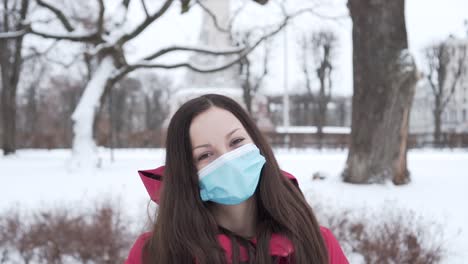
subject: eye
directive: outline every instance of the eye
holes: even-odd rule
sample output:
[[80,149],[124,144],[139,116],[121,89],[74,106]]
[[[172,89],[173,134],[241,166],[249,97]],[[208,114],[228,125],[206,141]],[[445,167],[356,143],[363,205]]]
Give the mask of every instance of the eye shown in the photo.
[[232,142],[231,140],[230,146],[234,146],[240,144],[243,140],[244,142],[244,138],[238,138],[234,139]]
[[212,154],[209,152],[208,152],[201,154],[197,159],[197,161],[201,161],[211,156]]

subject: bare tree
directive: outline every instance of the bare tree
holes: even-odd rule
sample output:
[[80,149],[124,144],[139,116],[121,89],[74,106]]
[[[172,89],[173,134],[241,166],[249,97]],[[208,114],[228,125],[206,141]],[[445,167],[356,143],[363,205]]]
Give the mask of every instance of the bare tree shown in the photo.
[[352,124],[349,151],[343,177],[346,182],[357,183],[381,183],[391,179],[394,184],[406,184],[409,180],[409,172],[407,168],[407,154],[408,120],[416,83],[419,77],[414,60],[408,50],[408,44],[404,10],[405,0],[388,1],[384,0],[348,0],[348,5],[353,23],[353,87]]
[[466,45],[457,45],[448,41],[426,47],[424,53],[427,63],[427,69],[426,78],[428,82],[434,102],[432,107],[433,112],[434,126],[433,136],[434,142],[437,146],[441,146],[441,127],[442,115],[448,104],[452,99],[456,89],[461,79],[466,63],[467,53],[467,49]]
[[[45,78],[45,73],[49,66],[39,57],[29,57],[33,59],[25,58],[22,67],[22,77],[18,85],[18,89],[20,90],[19,94],[21,94],[21,90],[24,90],[24,100],[17,100],[16,130],[15,131],[17,143],[16,147],[19,148],[24,147],[29,148],[34,147],[35,139],[38,133],[40,125],[39,100],[40,91],[39,90],[41,83]],[[19,95],[19,99],[21,99],[21,95]]]
[[[239,67],[240,81],[240,85],[242,89],[242,97],[247,110],[252,115],[252,103],[254,98],[268,73],[268,61],[270,54],[270,41],[264,41],[261,45],[263,48],[262,54],[251,53],[242,58],[238,63]],[[246,2],[237,9],[229,19],[224,27],[215,14],[206,4],[199,0],[195,0],[195,1],[209,17],[220,34],[227,34],[230,41],[234,46],[238,47],[242,46],[247,48],[254,44],[259,34],[266,34],[265,30],[258,27],[254,27],[246,30],[239,31],[239,32],[233,29],[233,25],[239,18],[239,16],[245,7]]]
[[[264,48],[262,56],[261,64],[261,71],[256,71],[255,66],[260,66],[260,65],[256,65],[256,61],[251,58],[251,56],[246,56],[239,61],[239,69],[241,77],[241,85],[243,92],[243,99],[246,106],[248,112],[252,115],[252,103],[253,99],[257,93],[263,82],[268,73],[268,62],[270,54],[270,44],[266,42],[262,44]],[[250,36],[252,32],[249,31],[244,33],[241,42],[247,47],[251,41]]]
[[154,74],[145,74],[141,76],[147,90],[144,94],[145,115],[144,122],[144,126],[146,130],[157,130],[161,128],[164,121],[167,117],[169,113],[169,103],[168,103],[173,85],[172,81],[168,77],[161,76]]
[[[72,145],[73,151],[72,167],[83,165],[87,167],[97,164],[96,145],[93,139],[93,129],[99,109],[113,85],[129,73],[138,69],[149,68],[168,69],[183,68],[202,73],[210,73],[224,70],[236,64],[264,41],[278,33],[294,17],[306,12],[315,12],[311,9],[303,10],[290,14],[285,14],[283,21],[277,25],[273,25],[267,33],[261,36],[248,47],[242,47],[225,50],[216,50],[205,48],[173,45],[151,52],[134,63],[128,63],[124,47],[128,42],[139,36],[151,25],[161,18],[173,4],[175,0],[165,0],[152,11],[144,0],[140,0],[140,5],[146,15],[144,19],[131,30],[124,30],[126,15],[130,1],[123,1],[120,14],[113,14],[113,17],[123,17],[119,23],[106,23],[109,17],[105,16],[106,12],[106,7],[103,0],[95,0],[97,13],[93,18],[91,25],[84,27],[77,27],[69,14],[62,8],[56,6],[49,1],[43,0],[36,0],[39,7],[50,12],[63,27],[63,32],[51,31],[47,28],[40,27],[35,22],[22,21],[23,28],[5,33],[0,34],[0,38],[10,38],[32,34],[43,38],[84,44],[90,48],[85,57],[94,67],[80,100],[72,115],[74,136]],[[217,65],[210,67],[204,67],[187,62],[177,63],[161,63],[157,59],[175,52],[189,52],[212,56],[228,56],[233,59],[222,65]],[[186,12],[197,2],[189,0],[181,0],[182,12]],[[254,0],[262,4],[267,1]]]
[[[7,38],[0,38],[0,66],[2,85],[1,97],[3,133],[2,142],[3,154],[8,155],[16,152],[16,104],[17,88],[21,72],[21,66],[23,61],[22,52],[24,35],[20,34],[18,35],[12,34]],[[29,0],[14,1],[4,0],[1,12],[0,24],[1,32],[16,32],[25,30],[25,26],[23,22],[27,16],[29,4]]]
[[[333,31],[323,30],[307,35],[303,35],[300,41],[301,51],[301,65],[306,83],[307,93],[311,103],[316,104],[316,109],[313,109],[314,121],[317,128],[318,148],[321,149],[323,142],[323,128],[327,123],[327,107],[332,98],[332,89],[333,53],[337,43],[337,37]],[[313,75],[319,80],[318,91],[314,96],[312,84]]]
[[[197,72],[206,73],[219,71],[230,67],[236,64],[262,42],[280,31],[291,17],[286,17],[283,23],[265,35],[260,37],[250,48],[243,47],[235,49],[218,51],[204,48],[181,46],[172,46],[150,53],[133,64],[129,64],[126,59],[126,55],[123,48],[126,43],[140,35],[149,26],[163,16],[175,0],[165,0],[153,14],[147,9],[145,4],[141,5],[147,17],[131,31],[112,38],[107,37],[109,33],[104,22],[105,6],[103,0],[98,0],[98,14],[93,30],[83,34],[76,33],[72,24],[64,13],[58,8],[41,0],[38,4],[54,13],[68,33],[51,33],[42,31],[33,25],[29,27],[27,32],[49,39],[66,40],[74,42],[85,43],[94,47],[87,56],[95,62],[96,67],[72,116],[74,127],[73,152],[75,157],[73,166],[78,166],[82,164],[96,164],[97,159],[95,155],[95,143],[92,139],[93,125],[98,110],[106,95],[115,83],[134,70],[144,68],[158,68],[163,69],[186,68]],[[155,60],[170,53],[181,52],[195,52],[208,55],[219,56],[235,55],[234,59],[223,65],[206,68],[186,62],[173,64],[159,63]],[[186,12],[189,8],[190,1],[184,0],[182,4],[182,11]]]

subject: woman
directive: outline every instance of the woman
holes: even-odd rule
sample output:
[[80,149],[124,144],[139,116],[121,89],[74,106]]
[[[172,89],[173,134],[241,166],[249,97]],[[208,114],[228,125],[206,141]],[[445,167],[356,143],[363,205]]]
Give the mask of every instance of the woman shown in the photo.
[[[348,263],[338,243],[329,230],[319,226],[311,208],[306,201],[293,176],[281,171],[270,146],[248,114],[233,100],[222,95],[208,94],[191,100],[182,105],[172,118],[167,131],[166,154],[166,163],[164,167],[150,171],[140,171],[143,181],[154,180],[152,187],[145,183],[153,199],[159,203],[156,221],[152,231],[139,237],[130,251],[126,264],[173,263],[277,263],[285,264],[320,263],[344,264]],[[164,185],[159,189],[162,177]]]

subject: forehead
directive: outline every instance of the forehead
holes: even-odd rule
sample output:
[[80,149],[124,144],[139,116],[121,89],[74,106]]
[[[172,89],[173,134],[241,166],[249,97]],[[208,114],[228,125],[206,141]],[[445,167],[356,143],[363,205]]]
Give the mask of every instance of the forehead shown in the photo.
[[215,139],[224,138],[226,134],[230,132],[236,128],[242,128],[239,130],[244,130],[242,123],[230,112],[226,110],[216,107],[211,107],[206,111],[200,114],[193,119],[190,128],[190,136],[192,143],[192,145],[208,143]]

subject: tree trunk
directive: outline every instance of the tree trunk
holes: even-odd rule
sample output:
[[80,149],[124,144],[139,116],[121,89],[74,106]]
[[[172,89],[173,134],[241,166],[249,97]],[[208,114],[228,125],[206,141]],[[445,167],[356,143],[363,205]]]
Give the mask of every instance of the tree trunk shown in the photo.
[[[23,61],[22,56],[22,47],[24,35],[11,39],[0,39],[0,67],[2,83],[2,95],[1,93],[2,107],[3,135],[3,154],[7,155],[15,153],[16,149],[16,100],[17,88],[20,76]],[[24,29],[23,21],[25,20],[27,13],[29,4],[29,0],[22,0],[20,4],[18,21],[15,21],[14,25],[10,25],[10,20],[9,13],[14,9],[8,7],[8,3],[6,0],[3,4],[3,19],[0,21],[1,29],[6,32],[14,30],[18,31]]]
[[241,85],[243,92],[243,98],[247,111],[251,116],[252,112],[252,86],[250,78],[251,78],[250,73],[250,62],[248,58],[244,58],[244,59],[240,61],[240,73],[242,77],[241,78]]
[[382,183],[391,179],[395,184],[404,184],[410,181],[406,161],[408,125],[410,110],[418,75],[414,60],[407,50],[408,46],[404,12],[404,0],[348,0],[348,6],[353,22],[353,66],[354,84],[352,119],[352,127],[348,157],[343,175],[344,181],[354,183]]
[[8,71],[2,66],[2,101],[2,118],[3,128],[2,141],[3,155],[9,155],[15,153],[16,147],[15,131],[16,129],[16,91],[13,90],[17,87],[13,87],[9,81],[8,75],[3,74],[4,71]]
[[318,144],[318,148],[322,150],[323,144],[323,137],[324,139],[323,131],[323,127],[325,127],[327,122],[327,111],[328,99],[326,94],[325,93],[325,89],[324,84],[325,83],[321,81],[321,87],[319,92],[318,101],[318,109],[317,122],[316,126],[317,128]]
[[441,137],[441,111],[436,107],[437,108],[433,111],[434,119],[434,125],[433,138],[434,144],[436,147],[440,147],[442,146]]
[[10,40],[0,40],[0,67],[2,83],[2,92],[1,96],[2,104],[3,138],[2,137],[3,151],[4,155],[14,154],[16,150],[16,97],[22,62],[21,52],[23,37]]
[[96,144],[93,138],[93,126],[96,119],[102,97],[107,83],[112,73],[115,69],[113,56],[107,54],[99,63],[96,70],[92,75],[90,80],[86,86],[77,106],[72,115],[74,138],[73,136],[72,151],[72,155],[73,155],[71,164],[72,168],[82,167],[85,168],[96,167],[99,163],[96,150]]

